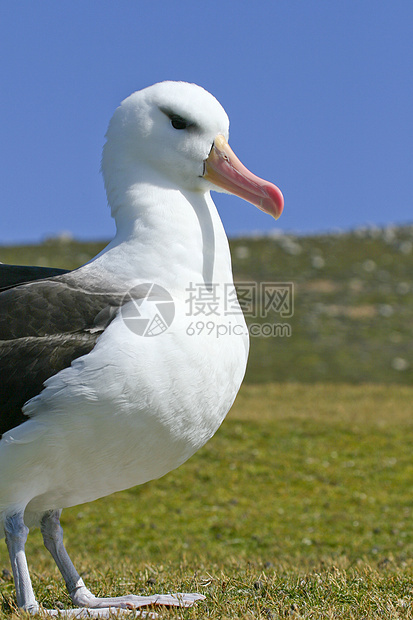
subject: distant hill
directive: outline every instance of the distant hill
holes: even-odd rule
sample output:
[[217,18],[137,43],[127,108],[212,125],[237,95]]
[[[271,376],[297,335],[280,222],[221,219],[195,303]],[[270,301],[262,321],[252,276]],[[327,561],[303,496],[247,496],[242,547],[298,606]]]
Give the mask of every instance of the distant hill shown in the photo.
[[[350,233],[309,236],[283,235],[232,239],[231,246],[235,278],[239,284],[239,293],[248,312],[255,315],[246,317],[254,333],[275,334],[252,336],[250,360],[246,380],[252,383],[279,381],[375,382],[413,384],[413,226],[359,229]],[[86,262],[105,246],[104,242],[79,242],[63,237],[49,240],[40,245],[0,247],[0,261],[7,263],[51,266],[72,269]],[[291,292],[287,283],[293,283],[295,307],[291,308]]]

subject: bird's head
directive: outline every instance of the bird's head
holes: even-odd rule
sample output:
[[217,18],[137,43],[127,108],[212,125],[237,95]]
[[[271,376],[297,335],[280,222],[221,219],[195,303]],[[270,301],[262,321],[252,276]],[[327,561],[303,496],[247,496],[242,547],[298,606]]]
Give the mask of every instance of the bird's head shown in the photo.
[[212,190],[234,194],[248,201],[277,219],[283,210],[283,198],[279,189],[274,185],[257,177],[247,170],[235,155],[228,144],[229,121],[226,112],[217,100],[208,92],[195,84],[168,81],[159,83],[134,93],[124,100],[115,112],[109,126],[101,164],[110,201],[109,169],[115,171],[126,160],[144,170],[146,178],[151,181],[151,174],[156,176],[158,183],[188,191],[206,192]]

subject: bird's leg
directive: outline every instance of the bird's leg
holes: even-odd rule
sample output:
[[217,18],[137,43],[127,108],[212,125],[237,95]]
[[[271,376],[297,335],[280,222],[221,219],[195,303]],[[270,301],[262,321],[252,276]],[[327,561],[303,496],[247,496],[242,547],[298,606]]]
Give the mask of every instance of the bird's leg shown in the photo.
[[41,521],[40,527],[45,546],[51,554],[63,577],[70,596],[75,604],[81,607],[93,607],[93,603],[95,598],[92,593],[88,590],[75,568],[64,546],[63,539],[63,529],[60,523],[61,510],[51,510],[43,514]]
[[130,609],[152,605],[181,606],[191,606],[194,602],[206,598],[201,594],[178,594],[145,596],[127,595],[120,597],[111,597],[105,598],[95,597],[86,587],[71,561],[63,543],[63,530],[60,524],[61,510],[51,510],[44,514],[41,521],[41,530],[45,545],[53,557],[65,581],[68,590],[74,604],[80,607],[103,610],[113,607],[126,609]]
[[4,526],[6,543],[8,548],[14,579],[18,606],[27,611],[34,613],[39,610],[39,606],[34,596],[25,553],[25,545],[29,531],[23,520],[23,510],[10,516],[6,516],[4,520]]

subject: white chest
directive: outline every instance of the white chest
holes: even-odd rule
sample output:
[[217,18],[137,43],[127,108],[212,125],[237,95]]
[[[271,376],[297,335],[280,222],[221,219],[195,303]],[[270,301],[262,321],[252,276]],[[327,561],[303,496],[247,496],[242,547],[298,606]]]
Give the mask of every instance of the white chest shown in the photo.
[[[242,315],[230,318],[219,315],[191,317],[186,314],[187,308],[178,304],[171,329],[152,337],[135,334],[121,318],[115,320],[103,334],[92,352],[52,379],[40,397],[32,401],[31,412],[39,422],[47,419],[48,429],[42,440],[42,450],[48,453],[50,464],[47,486],[40,500],[32,500],[32,508],[37,510],[50,502],[63,507],[91,500],[159,477],[183,463],[215,433],[233,403],[244,376],[248,351],[248,336]],[[78,480],[77,485],[69,484],[69,476]]]

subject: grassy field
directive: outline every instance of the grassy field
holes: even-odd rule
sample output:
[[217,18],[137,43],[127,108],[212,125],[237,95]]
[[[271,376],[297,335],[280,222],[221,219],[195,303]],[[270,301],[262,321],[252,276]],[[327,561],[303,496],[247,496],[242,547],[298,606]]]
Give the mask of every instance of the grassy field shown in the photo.
[[[413,226],[395,228],[358,230],[351,233],[300,237],[292,235],[236,239],[230,242],[236,281],[245,283],[292,282],[294,287],[294,315],[285,319],[272,309],[265,318],[246,317],[249,322],[286,323],[291,327],[292,337],[253,338],[246,383],[266,383],[274,381],[295,382],[397,383],[413,386],[413,350],[411,345],[413,325],[413,285],[412,278]],[[104,247],[105,243],[81,243],[63,238],[50,240],[41,245],[17,247],[0,247],[0,262],[50,266],[72,269],[89,260]],[[262,314],[262,299],[258,297],[255,304],[256,315]]]
[[[231,241],[235,277],[238,282],[293,282],[295,314],[284,321],[292,326],[291,338],[253,338],[246,381],[232,411],[215,438],[181,468],[162,479],[99,501],[65,511],[62,517],[68,549],[89,587],[98,595],[199,590],[208,600],[189,610],[160,611],[164,618],[327,619],[413,619],[413,465],[411,454],[413,415],[413,290],[411,265],[413,226],[401,228],[368,229],[346,234],[300,237],[289,235]],[[0,248],[1,262],[75,268],[103,249],[104,243],[80,243],[66,239],[52,239],[38,246]],[[39,532],[34,530],[26,547],[37,597],[47,606],[71,606],[57,570],[42,545]],[[0,544],[0,619],[12,617],[16,609],[5,544]],[[248,319],[279,322],[284,320],[274,312],[264,319]],[[258,296],[255,308],[260,315],[263,300]]]
[[[78,569],[95,593],[200,591],[208,598],[193,609],[161,611],[161,618],[293,618],[386,619],[413,618],[413,537],[412,516],[413,463],[410,455],[413,420],[413,388],[401,386],[326,384],[268,384],[244,386],[230,415],[214,438],[181,468],[158,481],[64,512],[63,521],[67,546]],[[61,579],[35,530],[29,538],[27,549],[35,590],[46,606],[70,605]],[[5,545],[0,550],[1,617],[9,617],[16,606]]]

